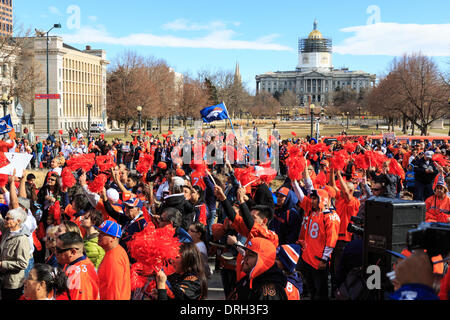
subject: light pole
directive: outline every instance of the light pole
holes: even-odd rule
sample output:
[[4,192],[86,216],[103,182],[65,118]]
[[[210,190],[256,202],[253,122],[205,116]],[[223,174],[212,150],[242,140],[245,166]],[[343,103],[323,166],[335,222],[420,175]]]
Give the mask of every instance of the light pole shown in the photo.
[[361,124],[361,112],[362,108],[359,106],[357,107],[359,120],[360,126]]
[[86,106],[88,110],[88,142],[90,138],[91,121],[91,114],[92,104],[88,103]]
[[[46,53],[47,73],[47,95],[50,94],[49,91],[49,35],[50,31],[51,31],[56,28],[61,28],[61,24],[54,24],[54,25],[51,29],[47,31],[46,36]],[[47,134],[50,134],[50,102],[47,96]]]
[[315,105],[313,104],[310,105],[311,122],[311,138],[313,138],[314,130],[314,111]]
[[347,119],[347,132],[349,129],[349,112],[346,113]]
[[142,106],[138,106],[137,108],[138,114],[139,127],[138,132],[142,131],[141,130],[142,125],[141,124],[142,114],[142,110],[143,110]]
[[5,92],[2,96],[0,104],[3,106],[3,110],[4,118],[7,114],[8,110],[7,110],[9,105],[10,105],[14,102],[14,98],[12,97],[8,98],[8,96]]

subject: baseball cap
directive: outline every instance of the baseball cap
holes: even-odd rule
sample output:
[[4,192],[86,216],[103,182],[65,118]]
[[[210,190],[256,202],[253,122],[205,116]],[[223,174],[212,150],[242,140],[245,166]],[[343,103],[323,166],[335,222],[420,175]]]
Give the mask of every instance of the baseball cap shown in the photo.
[[20,205],[29,210],[30,208],[30,200],[26,198],[22,197],[18,197],[18,201],[19,205]]
[[111,188],[106,191],[106,195],[108,199],[109,200],[114,203],[118,202],[118,201],[120,198],[120,196],[117,190],[112,188]]
[[282,195],[286,197],[287,197],[289,193],[289,189],[285,187],[280,188],[277,192],[277,193]]
[[429,151],[425,152],[425,157],[430,158],[432,158],[434,154],[434,152],[432,151]]
[[122,230],[120,226],[120,225],[115,222],[110,220],[106,220],[98,227],[96,227],[96,229],[108,235],[118,238],[120,238],[122,234]]
[[166,170],[167,168],[167,164],[165,162],[161,162],[159,163],[158,163],[157,167],[161,169],[162,170]]
[[180,177],[186,176],[185,175],[185,171],[182,169],[177,169],[176,171],[176,175]]
[[140,199],[135,197],[131,197],[130,199],[122,203],[126,206],[131,207],[136,207],[141,208],[143,207],[143,203]]
[[186,184],[184,180],[185,179],[181,179],[183,178],[176,176],[178,177],[173,177],[172,179],[174,187],[175,186],[185,186]]

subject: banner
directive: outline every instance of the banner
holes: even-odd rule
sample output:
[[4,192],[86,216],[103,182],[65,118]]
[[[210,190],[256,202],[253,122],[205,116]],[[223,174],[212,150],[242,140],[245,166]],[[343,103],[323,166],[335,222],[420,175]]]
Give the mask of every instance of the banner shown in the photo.
[[200,111],[204,123],[209,123],[222,120],[229,119],[229,116],[226,107],[223,102],[221,104],[214,106],[208,107]]

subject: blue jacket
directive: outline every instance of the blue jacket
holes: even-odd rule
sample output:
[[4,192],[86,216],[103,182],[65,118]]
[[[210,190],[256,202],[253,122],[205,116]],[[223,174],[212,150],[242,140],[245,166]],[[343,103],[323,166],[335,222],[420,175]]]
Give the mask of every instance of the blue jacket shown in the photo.
[[298,198],[292,190],[290,190],[283,205],[280,207],[275,208],[274,216],[268,225],[269,229],[273,231],[278,235],[279,239],[279,245],[295,243],[298,240],[302,222],[302,218],[297,208]]
[[176,229],[175,235],[179,240],[180,243],[188,243],[193,241],[191,237],[187,231],[180,227]]

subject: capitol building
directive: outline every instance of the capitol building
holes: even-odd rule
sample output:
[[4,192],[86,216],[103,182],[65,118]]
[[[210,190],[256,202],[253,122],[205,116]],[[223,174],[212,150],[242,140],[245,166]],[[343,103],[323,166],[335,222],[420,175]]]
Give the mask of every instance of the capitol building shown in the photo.
[[332,62],[332,40],[323,36],[319,30],[317,21],[314,21],[314,26],[312,31],[307,38],[303,38],[299,40],[299,58],[298,65],[295,71],[285,71],[269,72],[256,76],[256,93],[264,91],[274,94],[278,93],[281,94],[287,90],[294,92],[297,95],[300,106],[307,106],[310,102],[316,105],[325,106],[331,104],[333,99],[333,92],[344,89],[351,89],[359,93],[363,90],[371,88],[375,85],[376,75],[367,73],[362,71],[351,71],[346,68],[334,69]]

